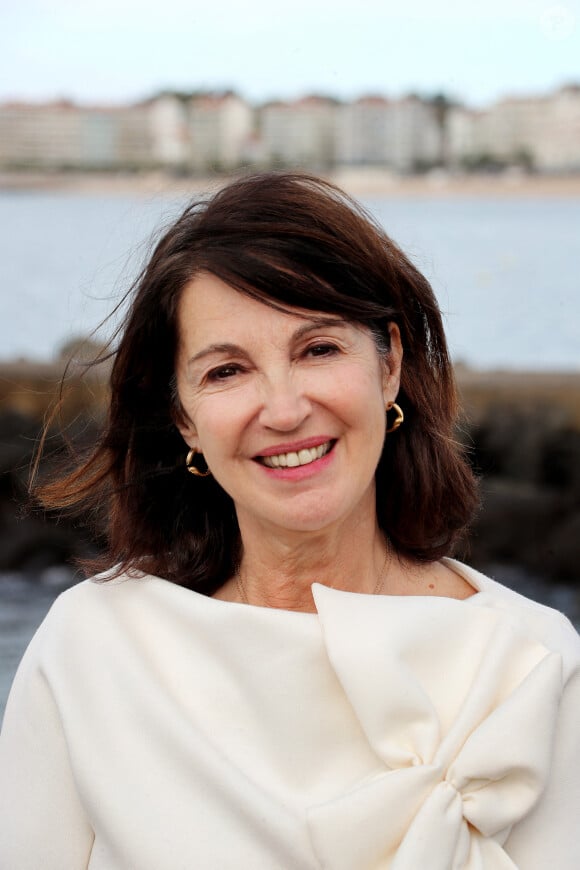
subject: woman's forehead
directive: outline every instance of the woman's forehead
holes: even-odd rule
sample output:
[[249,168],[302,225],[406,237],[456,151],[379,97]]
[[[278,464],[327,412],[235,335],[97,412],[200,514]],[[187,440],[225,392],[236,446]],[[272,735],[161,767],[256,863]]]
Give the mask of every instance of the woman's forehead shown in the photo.
[[341,314],[318,307],[306,308],[283,303],[274,298],[260,298],[261,294],[252,295],[232,286],[211,273],[204,272],[199,274],[183,288],[178,309],[178,317],[180,328],[197,325],[232,321],[236,323],[238,318],[253,319],[258,322],[298,320],[303,321],[316,321],[321,324],[353,322]]
[[211,274],[196,277],[184,290],[178,316],[178,331],[181,351],[189,363],[211,353],[216,353],[233,346],[258,348],[261,344],[284,345],[308,339],[311,334],[331,329],[334,337],[352,341],[357,334],[370,335],[370,330],[360,324],[335,313],[284,306],[272,306],[231,287]]

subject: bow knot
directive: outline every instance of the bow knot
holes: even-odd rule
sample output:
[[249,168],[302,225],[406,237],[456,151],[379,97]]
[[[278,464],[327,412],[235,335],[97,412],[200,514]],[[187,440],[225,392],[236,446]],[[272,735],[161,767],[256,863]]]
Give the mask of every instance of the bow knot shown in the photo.
[[329,659],[346,696],[377,759],[377,773],[309,810],[309,823],[314,846],[323,866],[341,870],[416,870],[419,866],[435,870],[502,870],[515,867],[502,847],[513,825],[523,818],[540,798],[549,770],[556,716],[562,685],[562,658],[518,630],[502,612],[453,600],[356,596],[361,613],[354,613],[350,596],[317,589],[316,601]]

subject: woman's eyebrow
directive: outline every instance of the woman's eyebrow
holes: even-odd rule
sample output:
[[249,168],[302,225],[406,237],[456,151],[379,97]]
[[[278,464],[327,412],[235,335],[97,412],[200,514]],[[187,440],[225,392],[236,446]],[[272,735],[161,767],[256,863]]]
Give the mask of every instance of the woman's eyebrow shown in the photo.
[[[308,319],[305,324],[297,328],[292,337],[295,341],[299,340],[310,332],[329,327],[347,328],[349,325],[349,321],[334,317],[318,317],[313,319]],[[213,343],[204,348],[190,358],[187,362],[188,366],[207,356],[216,354],[239,355],[246,354],[241,346],[231,343]]]
[[238,355],[244,353],[243,349],[238,345],[230,343],[214,343],[201,350],[187,361],[188,366],[204,357],[215,354],[227,354]]
[[317,317],[319,318],[310,319],[302,326],[297,329],[293,336],[293,340],[299,340],[310,332],[315,331],[321,328],[331,327],[346,328],[350,325],[348,321],[335,317]]

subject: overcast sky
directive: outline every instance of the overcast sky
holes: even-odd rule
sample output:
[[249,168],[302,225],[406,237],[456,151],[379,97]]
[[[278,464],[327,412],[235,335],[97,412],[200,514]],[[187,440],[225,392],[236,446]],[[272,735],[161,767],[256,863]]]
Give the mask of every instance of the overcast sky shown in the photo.
[[67,97],[87,102],[120,102],[139,99],[163,88],[184,89],[233,87],[255,102],[276,96],[291,97],[314,91],[347,98],[373,91],[395,96],[411,91],[428,94],[440,91],[480,106],[506,93],[543,92],[568,81],[580,82],[580,0],[476,0],[266,0],[97,0],[0,0],[0,100]]

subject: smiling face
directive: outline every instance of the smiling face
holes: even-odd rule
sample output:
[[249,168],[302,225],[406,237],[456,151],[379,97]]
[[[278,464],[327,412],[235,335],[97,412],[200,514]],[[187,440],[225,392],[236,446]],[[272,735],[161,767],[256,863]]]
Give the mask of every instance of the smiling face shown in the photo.
[[396,326],[391,326],[391,352],[381,360],[371,333],[363,327],[331,314],[301,310],[295,314],[278,311],[237,291],[209,273],[198,275],[183,291],[178,312],[180,342],[176,369],[178,394],[183,414],[178,427],[188,446],[202,452],[215,479],[233,499],[242,533],[277,529],[296,532],[317,531],[339,524],[375,515],[375,473],[385,437],[385,405],[397,397],[401,356],[400,339]]

